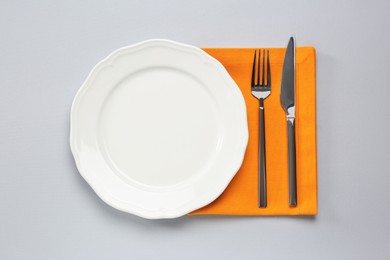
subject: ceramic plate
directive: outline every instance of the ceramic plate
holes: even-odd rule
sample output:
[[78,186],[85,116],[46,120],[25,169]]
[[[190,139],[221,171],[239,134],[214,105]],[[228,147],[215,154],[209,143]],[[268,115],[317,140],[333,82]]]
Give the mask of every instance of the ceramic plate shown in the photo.
[[70,139],[71,149],[80,173],[102,200],[115,208],[149,219],[179,217],[208,204],[217,198],[225,189],[241,165],[248,141],[248,134],[245,102],[238,87],[221,64],[199,48],[166,40],[150,40],[117,50],[95,66],[75,97],[71,111],[71,132]]

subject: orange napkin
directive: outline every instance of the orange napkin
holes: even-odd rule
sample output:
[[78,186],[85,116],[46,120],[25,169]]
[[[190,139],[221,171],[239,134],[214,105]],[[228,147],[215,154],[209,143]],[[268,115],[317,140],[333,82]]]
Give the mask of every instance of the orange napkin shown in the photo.
[[286,115],[280,104],[280,84],[285,51],[285,48],[270,48],[270,57],[272,84],[271,94],[265,101],[266,164],[267,168],[267,209],[258,208],[258,151],[259,103],[257,99],[251,95],[250,83],[254,49],[218,48],[205,48],[204,50],[222,63],[241,90],[246,102],[249,132],[249,142],[242,166],[227,188],[218,199],[206,206],[191,213],[189,215],[204,214],[249,215],[317,215],[317,168],[316,145],[316,72],[315,49],[311,47],[298,47],[296,51],[296,152],[298,207],[289,207],[288,200],[288,167]]

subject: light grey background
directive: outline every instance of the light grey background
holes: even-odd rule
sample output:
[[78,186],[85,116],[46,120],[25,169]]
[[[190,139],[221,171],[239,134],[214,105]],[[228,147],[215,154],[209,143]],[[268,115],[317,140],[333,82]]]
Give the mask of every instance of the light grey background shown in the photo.
[[[0,5],[0,259],[389,259],[390,255],[390,148],[389,75],[390,45],[390,1],[302,1],[236,1],[232,0],[162,1],[91,1],[21,1],[1,0]],[[100,200],[77,172],[69,147],[69,115],[72,99],[94,65],[115,49],[150,38],[165,38],[202,47],[284,47],[291,34],[296,35],[298,45],[311,45],[317,48],[317,85],[319,214],[316,218],[294,217],[185,217],[173,220],[150,221],[117,211]]]

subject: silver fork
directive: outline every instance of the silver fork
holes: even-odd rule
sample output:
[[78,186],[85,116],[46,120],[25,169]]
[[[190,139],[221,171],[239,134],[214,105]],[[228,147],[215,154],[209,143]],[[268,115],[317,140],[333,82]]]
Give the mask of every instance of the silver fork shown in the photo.
[[258,173],[259,177],[258,189],[258,207],[263,208],[267,207],[267,196],[266,173],[266,162],[265,139],[265,120],[264,100],[270,95],[271,91],[271,76],[270,65],[269,50],[259,50],[255,51],[252,71],[251,87],[252,95],[256,97],[259,101],[259,153],[258,157],[259,161]]

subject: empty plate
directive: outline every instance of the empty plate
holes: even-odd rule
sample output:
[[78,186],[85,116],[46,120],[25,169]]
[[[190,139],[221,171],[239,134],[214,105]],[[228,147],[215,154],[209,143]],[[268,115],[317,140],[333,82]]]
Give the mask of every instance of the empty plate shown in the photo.
[[71,111],[71,134],[70,139],[71,149],[80,173],[102,200],[115,208],[146,218],[172,218],[181,216],[210,203],[222,193],[241,166],[248,141],[248,134],[245,102],[238,87],[221,64],[199,48],[166,40],[150,40],[117,50],[95,66],[75,97]]

